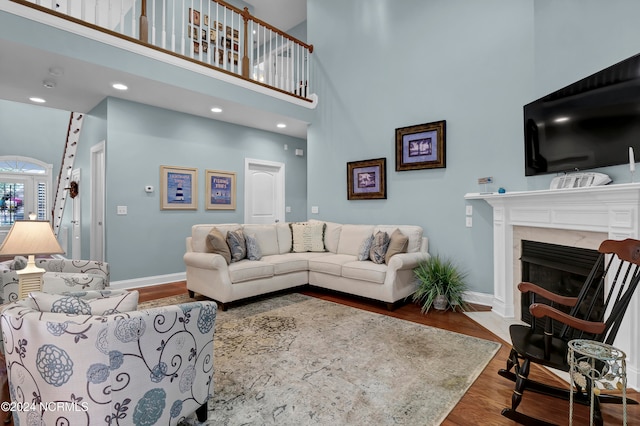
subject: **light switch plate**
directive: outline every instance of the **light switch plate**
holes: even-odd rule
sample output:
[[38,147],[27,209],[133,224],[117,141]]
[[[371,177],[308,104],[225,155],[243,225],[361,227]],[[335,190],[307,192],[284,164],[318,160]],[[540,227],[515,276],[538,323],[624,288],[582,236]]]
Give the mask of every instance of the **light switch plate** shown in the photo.
[[316,214],[320,213],[319,212],[319,207],[317,206],[312,206],[311,209],[311,213]]
[[467,216],[471,216],[473,213],[473,206],[471,205],[466,205],[466,214]]
[[471,216],[467,216],[466,219],[466,227],[472,227],[472,218]]

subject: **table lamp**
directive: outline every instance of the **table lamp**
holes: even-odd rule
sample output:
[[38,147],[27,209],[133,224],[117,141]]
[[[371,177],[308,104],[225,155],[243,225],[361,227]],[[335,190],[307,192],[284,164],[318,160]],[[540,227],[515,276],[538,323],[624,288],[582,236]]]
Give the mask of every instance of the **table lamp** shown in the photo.
[[16,271],[19,278],[19,292],[18,297],[21,299],[26,297],[32,291],[40,291],[42,288],[42,276],[47,271],[35,265],[35,255],[39,255],[60,254],[64,252],[58,242],[48,221],[36,220],[19,220],[14,222],[0,249],[0,256],[7,255],[14,256],[19,255],[28,256],[27,266],[23,269]]

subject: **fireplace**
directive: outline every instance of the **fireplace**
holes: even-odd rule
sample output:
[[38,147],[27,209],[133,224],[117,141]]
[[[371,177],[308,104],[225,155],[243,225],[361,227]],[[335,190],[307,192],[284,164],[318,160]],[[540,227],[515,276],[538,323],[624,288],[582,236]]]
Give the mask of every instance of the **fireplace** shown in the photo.
[[[521,240],[521,281],[528,281],[554,293],[566,296],[574,297],[578,296],[584,282],[591,271],[599,256],[599,251],[591,249],[546,243],[537,241]],[[521,320],[531,325],[531,315],[528,309],[530,298],[524,295],[521,299]],[[600,299],[598,305],[602,305],[604,298],[604,289],[602,288],[598,294],[587,294],[587,301],[596,297]],[[601,261],[599,273],[595,276],[600,280],[604,272],[604,265]],[[544,332],[544,322],[540,321],[535,325],[539,332]],[[602,313],[593,311],[589,319],[596,320]],[[554,325],[554,332],[560,332],[562,324],[556,321]],[[568,314],[571,308],[555,305],[555,307]],[[549,303],[551,302],[537,295],[536,301]]]
[[[597,250],[600,243],[607,238],[619,240],[627,238],[640,239],[640,183],[630,183],[601,186],[555,190],[543,190],[486,194],[472,193],[464,195],[466,200],[485,200],[493,209],[493,262],[494,272],[492,313],[509,321],[519,321],[521,317],[521,298],[516,286],[521,280],[521,239]],[[636,291],[615,341],[615,346],[626,352],[628,385],[640,389],[640,291]]]

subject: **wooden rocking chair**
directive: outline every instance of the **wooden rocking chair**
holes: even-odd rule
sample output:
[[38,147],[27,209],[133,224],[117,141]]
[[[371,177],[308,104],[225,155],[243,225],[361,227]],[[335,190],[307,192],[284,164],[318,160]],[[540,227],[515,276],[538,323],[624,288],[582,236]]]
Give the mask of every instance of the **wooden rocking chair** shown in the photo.
[[[592,386],[588,381],[585,389],[580,388],[572,389],[555,387],[529,378],[531,363],[538,364],[568,372],[568,342],[573,339],[588,339],[612,345],[631,299],[640,279],[640,241],[628,239],[623,241],[605,240],[598,249],[600,254],[577,297],[568,297],[555,294],[532,283],[524,282],[517,285],[523,296],[529,295],[532,325],[511,325],[510,330],[512,348],[505,369],[498,370],[500,375],[515,382],[515,388],[512,395],[512,406],[502,410],[502,415],[523,425],[553,425],[547,422],[516,411],[525,390],[569,400],[570,392],[574,392],[574,402],[589,406]],[[609,394],[600,394],[594,401],[594,423],[600,426],[603,422],[599,403],[622,403],[622,397]],[[536,331],[536,320],[542,321],[545,317],[544,332]],[[553,320],[563,324],[560,331],[553,332]],[[571,308],[568,314],[556,308],[557,304]],[[552,303],[537,303],[536,296],[546,299]],[[606,291],[604,300],[592,295]],[[628,399],[627,404],[638,404]]]

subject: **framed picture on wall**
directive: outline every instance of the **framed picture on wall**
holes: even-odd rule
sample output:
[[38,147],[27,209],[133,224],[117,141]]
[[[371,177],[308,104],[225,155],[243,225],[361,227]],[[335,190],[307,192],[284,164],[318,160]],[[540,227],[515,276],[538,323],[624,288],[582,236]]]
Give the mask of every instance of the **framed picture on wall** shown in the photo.
[[190,168],[167,166],[160,166],[161,210],[197,210],[198,203],[197,200],[197,168]]
[[347,163],[347,178],[348,200],[375,199],[387,199],[386,184],[386,158],[379,158],[370,160],[356,161]]
[[205,205],[207,210],[236,210],[236,173],[216,170],[205,170],[206,188],[206,201]]
[[446,121],[440,121],[405,127],[396,129],[396,171],[401,171],[421,169],[442,168],[446,168]]

